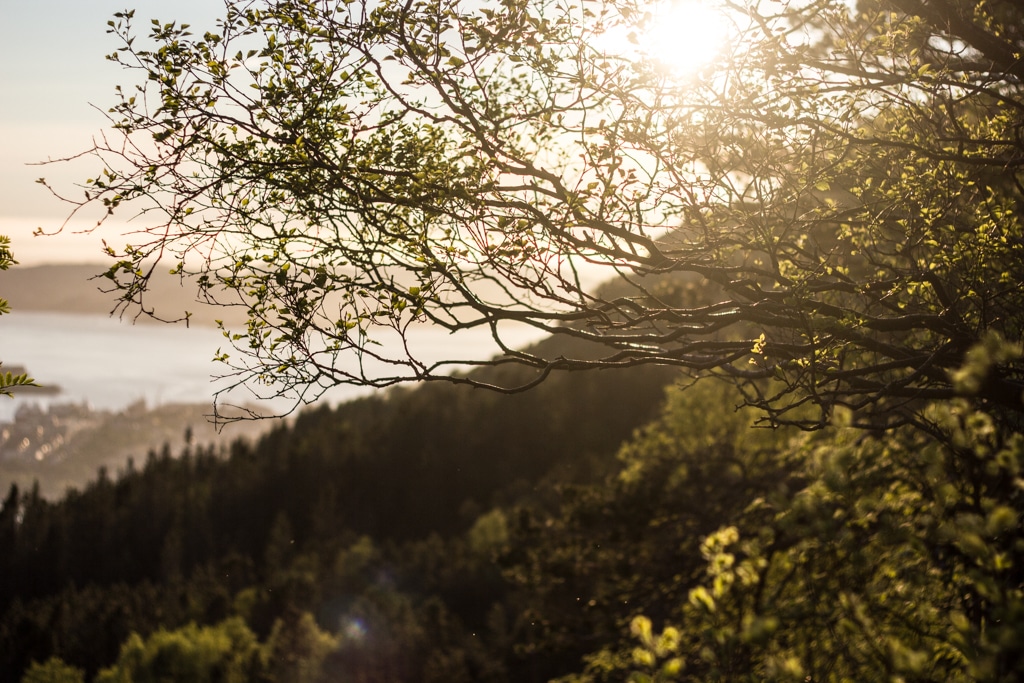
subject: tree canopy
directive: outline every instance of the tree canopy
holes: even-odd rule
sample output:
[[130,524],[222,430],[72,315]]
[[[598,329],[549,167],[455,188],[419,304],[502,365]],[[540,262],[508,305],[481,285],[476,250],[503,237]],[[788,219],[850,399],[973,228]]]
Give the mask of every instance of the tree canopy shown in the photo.
[[[107,274],[128,305],[146,307],[145,290],[151,274],[166,267],[197,283],[198,297],[247,311],[247,327],[226,332],[233,345],[217,354],[243,380],[307,400],[334,384],[383,386],[406,380],[443,379],[491,384],[462,373],[464,358],[431,363],[415,350],[415,328],[428,323],[459,333],[485,327],[505,354],[502,360],[535,366],[539,382],[552,371],[658,363],[731,378],[773,424],[824,425],[836,405],[852,409],[855,423],[885,428],[920,416],[923,401],[973,394],[994,408],[1020,410],[1024,379],[1018,359],[1005,358],[969,387],[951,377],[972,346],[985,339],[1020,340],[1024,271],[1021,168],[1024,163],[1024,23],[1019,5],[1007,0],[861,0],[726,1],[712,4],[729,33],[721,48],[697,70],[683,74],[645,49],[645,33],[659,21],[659,4],[619,0],[344,0],[229,1],[217,27],[193,33],[187,24],[154,22],[143,39],[125,11],[109,23],[123,44],[111,57],[137,76],[109,112],[114,129],[92,149],[102,169],[85,183],[84,210],[140,213],[143,226],[124,249],[108,247],[115,261]],[[595,342],[599,351],[553,358],[516,349],[505,340],[515,324]]]
[[[745,429],[743,411],[721,421],[722,388],[700,383],[693,391],[670,393],[662,419],[652,422],[620,451],[623,467],[617,479],[568,495],[564,514],[545,525],[535,520],[516,536],[520,580],[531,587],[530,618],[543,625],[529,649],[573,656],[590,647],[584,671],[558,679],[563,683],[682,681],[1017,681],[1024,671],[1016,646],[1024,632],[1024,544],[1021,532],[1022,433],[998,427],[1000,421],[960,400],[935,402],[926,409],[944,438],[905,425],[880,436],[852,428],[848,412],[840,409],[833,426],[809,434]],[[616,626],[624,639],[607,646]]]

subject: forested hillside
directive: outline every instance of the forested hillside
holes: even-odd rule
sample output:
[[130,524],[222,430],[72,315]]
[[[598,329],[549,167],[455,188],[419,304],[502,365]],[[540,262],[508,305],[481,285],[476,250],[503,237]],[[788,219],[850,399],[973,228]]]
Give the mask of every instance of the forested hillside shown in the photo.
[[[872,434],[843,421],[818,432],[751,429],[756,413],[737,409],[730,386],[714,382],[670,389],[659,416],[626,438],[658,402],[663,378],[634,374],[569,376],[540,394],[501,397],[472,390],[430,387],[309,413],[252,445],[238,443],[225,454],[194,445],[178,457],[154,452],[140,469],[101,477],[55,504],[12,487],[0,511],[0,552],[3,610],[0,620],[0,676],[11,681],[463,681],[780,680],[1019,680],[1023,673],[1017,647],[1024,632],[1020,499],[1024,441],[999,412],[982,412],[964,402],[937,403],[926,409],[935,429]],[[559,407],[572,406],[576,419],[559,419]],[[988,350],[967,373],[982,372]],[[610,444],[627,438],[613,459]]]
[[[531,393],[508,396],[469,387],[430,385],[308,411],[254,443],[239,441],[222,451],[196,443],[180,453],[153,452],[117,474],[102,469],[92,484],[53,503],[12,485],[0,513],[0,680],[18,680],[30,662],[57,656],[91,676],[112,663],[132,632],[145,638],[159,628],[177,629],[192,621],[211,626],[236,615],[263,640],[283,623],[312,613],[325,633],[344,632],[343,619],[359,620],[379,651],[347,653],[346,669],[374,676],[378,668],[399,665],[382,652],[411,648],[421,654],[402,664],[400,680],[418,680],[429,654],[466,646],[464,629],[512,631],[518,616],[505,602],[512,592],[491,560],[507,541],[514,508],[552,511],[557,508],[556,486],[572,482],[595,482],[614,469],[613,453],[632,430],[653,416],[674,370],[655,369],[564,375]],[[438,633],[424,619],[448,620],[453,633]]]

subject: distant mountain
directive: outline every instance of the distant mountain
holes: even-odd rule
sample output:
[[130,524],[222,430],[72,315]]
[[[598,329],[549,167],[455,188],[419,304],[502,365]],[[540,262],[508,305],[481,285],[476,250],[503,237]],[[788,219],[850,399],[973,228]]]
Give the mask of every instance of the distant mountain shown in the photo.
[[[9,302],[13,311],[37,311],[109,315],[113,311],[117,302],[116,295],[107,291],[111,283],[98,275],[106,270],[103,264],[80,264],[76,265],[49,265],[30,267],[19,266],[0,272],[0,292]],[[195,301],[196,289],[194,285],[169,274],[159,274],[153,278],[151,289],[146,295],[146,306],[153,309],[162,319],[176,319],[184,316],[185,311],[192,313],[191,323],[214,326],[217,319],[233,324],[245,323],[244,312],[233,308],[213,306]],[[149,321],[148,316],[139,316],[138,321]],[[134,315],[135,311],[128,311],[124,315]]]

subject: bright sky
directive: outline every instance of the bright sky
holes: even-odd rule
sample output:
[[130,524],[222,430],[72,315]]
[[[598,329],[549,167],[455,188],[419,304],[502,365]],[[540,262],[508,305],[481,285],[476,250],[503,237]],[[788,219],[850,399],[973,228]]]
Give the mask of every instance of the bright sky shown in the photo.
[[34,228],[55,229],[67,215],[67,206],[53,198],[35,179],[44,176],[60,189],[73,190],[73,182],[84,180],[96,166],[78,166],[79,171],[27,165],[33,162],[70,155],[88,148],[93,135],[106,127],[106,120],[91,104],[105,111],[114,101],[114,85],[130,81],[117,65],[107,62],[104,57],[119,46],[113,36],[106,34],[106,23],[114,13],[128,7],[136,9],[135,27],[147,32],[150,18],[181,21],[211,29],[224,7],[219,0],[0,0],[0,25],[5,29],[0,45],[0,233],[12,237],[15,257],[23,264],[101,261],[100,235],[61,236],[53,238],[31,237]]
[[[96,163],[87,161],[39,167],[30,164],[52,158],[66,157],[87,150],[94,135],[108,127],[102,112],[115,102],[114,88],[118,83],[131,84],[138,77],[104,58],[120,45],[107,31],[107,21],[127,6],[136,10],[135,29],[147,34],[151,18],[189,23],[200,31],[213,28],[225,5],[220,0],[0,0],[0,25],[6,29],[0,44],[0,232],[11,237],[15,257],[23,264],[103,261],[101,236],[120,248],[124,242],[115,226],[105,225],[102,234],[74,234],[91,224],[82,221],[57,237],[32,237],[37,226],[54,232],[68,215],[69,206],[52,197],[35,179],[45,177],[56,189],[80,196],[75,184],[99,172]],[[671,66],[684,70],[705,59],[723,37],[722,29],[701,5],[707,0],[669,0],[655,23],[655,33],[641,40],[647,49]],[[618,36],[622,48],[612,45],[612,49],[632,50],[624,36]]]

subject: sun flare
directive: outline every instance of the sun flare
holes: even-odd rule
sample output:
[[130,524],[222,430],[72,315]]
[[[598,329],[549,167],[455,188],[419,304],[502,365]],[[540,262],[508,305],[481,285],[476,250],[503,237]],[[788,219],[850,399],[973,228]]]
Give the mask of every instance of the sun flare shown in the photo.
[[721,14],[707,4],[692,0],[680,0],[660,6],[652,15],[652,21],[646,31],[643,39],[647,44],[644,48],[650,57],[669,68],[686,72],[695,70],[714,60],[725,44],[727,34],[725,21]]
[[638,21],[616,26],[602,33],[596,46],[606,53],[649,59],[660,67],[677,75],[684,76],[697,71],[715,60],[728,45],[730,30],[723,11],[708,0],[667,0],[653,5]]

